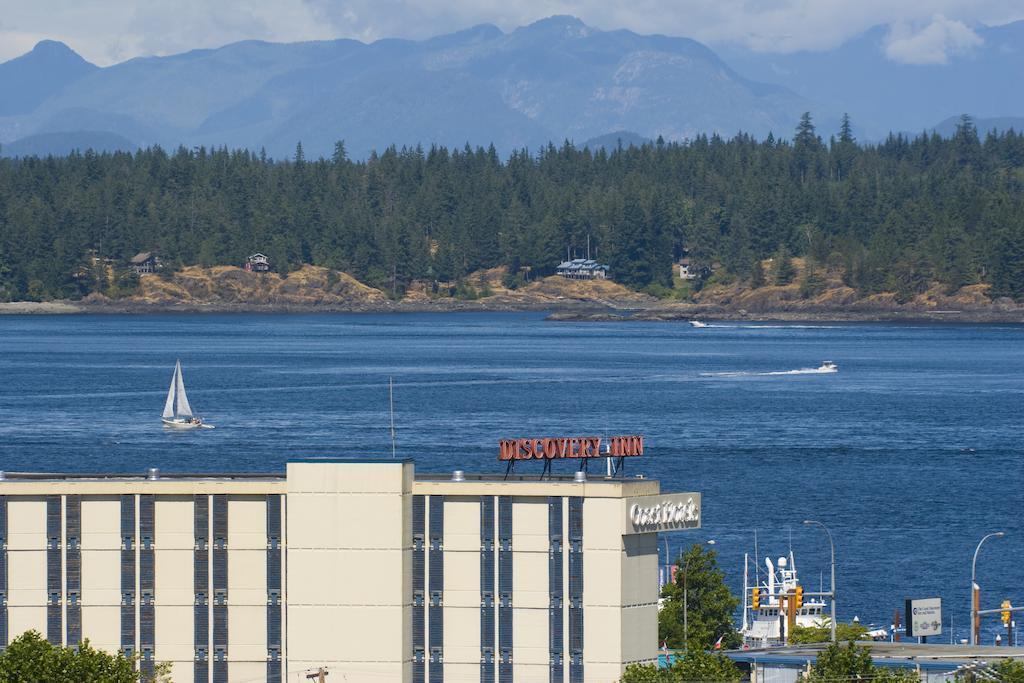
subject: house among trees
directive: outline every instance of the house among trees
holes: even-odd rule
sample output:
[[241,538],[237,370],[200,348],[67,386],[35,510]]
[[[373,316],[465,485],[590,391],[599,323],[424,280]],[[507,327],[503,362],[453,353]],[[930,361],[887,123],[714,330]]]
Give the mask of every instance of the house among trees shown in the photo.
[[698,275],[689,258],[683,258],[678,262],[679,276],[680,279],[686,281],[697,279]]
[[143,252],[135,255],[130,261],[130,267],[133,272],[139,275],[153,274],[160,266],[160,259],[154,254],[150,252]]
[[559,264],[557,268],[557,274],[567,279],[580,280],[593,280],[598,279],[603,280],[608,278],[609,265],[599,264],[596,260],[579,258],[565,261]]
[[244,270],[251,272],[270,272],[270,265],[268,257],[261,253],[256,253],[247,257],[244,267]]

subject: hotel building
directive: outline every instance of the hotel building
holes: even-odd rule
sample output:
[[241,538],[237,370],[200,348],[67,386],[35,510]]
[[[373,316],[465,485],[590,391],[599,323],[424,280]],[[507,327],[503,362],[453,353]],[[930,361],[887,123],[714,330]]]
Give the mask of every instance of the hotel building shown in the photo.
[[307,672],[325,667],[330,681],[477,682],[614,682],[630,662],[652,662],[657,658],[658,531],[694,528],[700,525],[700,494],[660,495],[658,482],[641,478],[488,476],[416,474],[411,460],[307,460],[288,462],[285,473],[272,475],[86,475],[0,474],[0,644],[34,628],[55,644],[75,645],[87,637],[95,647],[140,655],[143,671],[151,671],[157,662],[171,662],[173,681],[305,681]]

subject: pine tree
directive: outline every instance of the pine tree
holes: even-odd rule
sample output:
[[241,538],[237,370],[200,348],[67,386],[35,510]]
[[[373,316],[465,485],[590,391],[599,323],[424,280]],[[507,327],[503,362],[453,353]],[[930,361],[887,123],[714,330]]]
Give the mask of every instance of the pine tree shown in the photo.
[[760,259],[755,259],[752,265],[750,283],[751,288],[756,289],[765,286],[766,282],[764,269]]
[[783,245],[775,254],[773,262],[773,278],[775,286],[782,286],[790,284],[793,280],[796,274],[789,251]]

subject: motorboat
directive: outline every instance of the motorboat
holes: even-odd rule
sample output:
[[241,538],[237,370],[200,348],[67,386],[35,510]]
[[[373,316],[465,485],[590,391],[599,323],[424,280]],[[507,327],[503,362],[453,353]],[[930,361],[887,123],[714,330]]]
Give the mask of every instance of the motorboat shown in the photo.
[[690,320],[689,323],[692,327],[699,328],[705,328],[709,326],[705,323],[698,320]]
[[828,360],[822,362],[820,366],[816,369],[820,372],[838,372],[838,366],[835,362]]
[[162,421],[165,428],[184,430],[201,428],[212,429],[213,425],[206,424],[201,417],[194,415],[186,394],[181,367],[179,359],[175,366],[162,415]]

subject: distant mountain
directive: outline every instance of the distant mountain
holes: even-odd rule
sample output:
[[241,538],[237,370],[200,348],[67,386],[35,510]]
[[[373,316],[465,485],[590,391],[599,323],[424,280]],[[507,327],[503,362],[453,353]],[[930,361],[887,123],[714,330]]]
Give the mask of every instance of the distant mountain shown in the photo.
[[640,147],[653,141],[650,139],[629,131],[622,130],[594,137],[584,142],[581,147],[591,148],[591,150],[604,149],[609,152],[613,151],[621,146],[623,149],[631,147]]
[[1024,88],[1020,87],[1024,64],[1024,20],[999,27],[973,27],[981,43],[959,54],[948,54],[945,63],[918,64],[898,63],[885,54],[890,29],[878,26],[829,51],[785,54],[764,54],[736,47],[722,48],[720,53],[734,68],[750,77],[789,88],[807,100],[819,124],[819,132],[827,134],[835,131],[842,112],[849,112],[857,134],[866,139],[882,140],[890,131],[922,131],[931,127],[938,118],[953,117],[969,112],[983,118],[1024,115]]
[[99,68],[86,61],[63,43],[47,40],[37,44],[32,51],[12,60],[0,64],[0,117],[31,113],[48,97],[63,90]]
[[[124,136],[136,144],[195,145],[264,148],[273,156],[290,156],[300,139],[308,156],[330,155],[335,141],[343,138],[351,155],[361,157],[390,145],[486,145],[493,142],[500,152],[567,139],[584,140],[616,130],[631,130],[644,137],[677,140],[713,131],[729,135],[741,130],[760,135],[791,130],[807,103],[787,88],[746,79],[728,66],[712,51],[694,40],[594,29],[571,17],[552,17],[506,33],[488,24],[424,41],[382,40],[369,44],[348,40],[279,44],[250,41],[166,57],[140,58],[58,79],[44,92],[27,93],[28,85],[16,87],[19,105],[0,115],[0,142],[36,133],[105,130]],[[18,61],[45,50],[42,44],[29,54],[0,66],[0,75]]]
[[139,147],[126,138],[117,134],[103,131],[79,131],[64,133],[45,133],[35,134],[0,146],[0,155],[10,157],[39,156],[65,156],[74,151],[84,152],[90,150],[97,152],[127,151],[134,152]]

